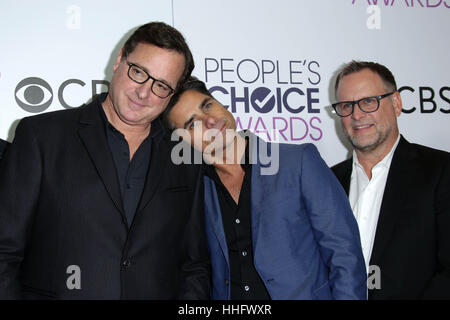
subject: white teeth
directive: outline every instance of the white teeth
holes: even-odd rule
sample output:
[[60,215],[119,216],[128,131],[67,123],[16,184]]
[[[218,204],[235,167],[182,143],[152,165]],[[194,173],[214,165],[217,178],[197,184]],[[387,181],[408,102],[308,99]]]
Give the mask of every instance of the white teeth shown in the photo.
[[355,126],[355,129],[361,129],[370,127],[372,125],[363,125],[359,126]]

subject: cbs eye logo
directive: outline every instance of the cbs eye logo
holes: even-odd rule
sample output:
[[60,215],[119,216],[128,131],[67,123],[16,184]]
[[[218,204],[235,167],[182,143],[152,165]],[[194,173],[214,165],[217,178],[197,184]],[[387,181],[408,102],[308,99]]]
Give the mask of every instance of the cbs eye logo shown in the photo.
[[25,79],[18,83],[15,90],[15,99],[18,105],[26,111],[32,113],[39,113],[45,111],[51,104],[53,100],[53,91],[49,84],[41,78],[34,77],[30,77]]
[[[40,113],[46,110],[52,103],[54,95],[51,86],[43,79],[35,77],[28,77],[17,84],[15,91],[15,99],[18,105],[27,112],[34,113]],[[109,90],[109,82],[106,80],[91,80],[89,85],[87,87],[85,82],[79,79],[68,79],[61,83],[57,90],[55,90],[56,97],[62,107],[66,109],[71,109],[79,106],[82,104],[74,104],[73,101],[67,101],[65,97],[65,90],[69,87],[76,90],[76,97],[85,97],[89,100],[89,93],[93,99],[96,94],[98,94]],[[69,93],[69,97],[74,96],[73,91],[71,96]]]

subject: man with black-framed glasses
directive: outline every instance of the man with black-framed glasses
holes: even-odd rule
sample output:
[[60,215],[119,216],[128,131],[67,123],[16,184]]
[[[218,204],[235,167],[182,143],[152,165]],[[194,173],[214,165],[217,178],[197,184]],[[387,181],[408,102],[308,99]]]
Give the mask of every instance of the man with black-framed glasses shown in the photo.
[[399,133],[397,118],[402,112],[402,102],[394,77],[389,69],[375,62],[353,61],[342,67],[336,78],[335,87],[336,102],[332,106],[336,114],[340,117],[343,131],[354,148],[352,158],[335,165],[332,169],[347,193],[358,224],[364,256],[369,277],[369,299],[423,299],[450,298],[450,199],[450,153],[410,143]]
[[25,118],[18,125],[13,143],[8,149],[0,166],[0,299],[208,299],[210,288],[210,264],[205,238],[203,208],[203,181],[199,165],[174,165],[170,156],[174,144],[162,125],[159,116],[166,107],[173,92],[190,74],[194,67],[193,58],[183,36],[173,27],[161,22],[151,22],[138,28],[126,42],[115,60],[109,91],[94,98],[92,102],[79,108],[48,113]]

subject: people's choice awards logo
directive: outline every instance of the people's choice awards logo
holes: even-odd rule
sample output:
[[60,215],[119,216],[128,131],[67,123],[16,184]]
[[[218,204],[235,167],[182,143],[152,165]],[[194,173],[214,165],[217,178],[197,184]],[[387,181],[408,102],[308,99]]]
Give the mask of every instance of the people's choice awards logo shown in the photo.
[[253,91],[252,95],[251,96],[251,103],[256,111],[260,113],[265,113],[269,112],[274,108],[275,104],[275,96],[271,94],[271,93],[270,89],[264,87],[260,87]]
[[44,80],[40,78],[34,77],[31,77],[21,80],[16,87],[15,92],[15,99],[18,105],[26,111],[32,113],[39,113],[45,110],[49,107],[52,102],[53,98],[53,93],[52,89],[48,83]]
[[318,141],[324,136],[321,127],[322,121],[320,117],[321,108],[319,99],[321,78],[319,62],[313,59],[294,59],[288,60],[247,58],[243,59],[207,57],[204,60],[204,79],[212,95],[235,115],[237,130],[247,129],[259,135],[266,141],[289,142],[297,142],[307,140]]

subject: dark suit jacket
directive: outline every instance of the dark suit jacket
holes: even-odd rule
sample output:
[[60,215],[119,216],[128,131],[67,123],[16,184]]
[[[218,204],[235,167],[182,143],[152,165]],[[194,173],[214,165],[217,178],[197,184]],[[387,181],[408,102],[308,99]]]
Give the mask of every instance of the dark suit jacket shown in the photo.
[[3,154],[6,149],[7,145],[9,144],[8,142],[1,139],[0,140],[0,161],[2,158]]
[[[370,264],[379,266],[381,271],[381,289],[375,289],[369,290],[369,299],[405,299],[450,298],[450,154],[442,151],[415,144],[410,144],[402,136],[393,156],[383,197]],[[352,158],[332,167],[332,169],[348,194],[352,169]]]
[[[140,203],[131,227],[127,227],[116,170],[108,144],[104,124],[98,111],[99,101],[76,109],[54,112],[23,119],[17,128],[15,138],[0,166],[0,298],[115,299],[182,299],[209,298],[209,264],[204,232],[203,185],[200,167],[193,165],[174,165],[170,157],[172,142],[165,136],[158,145],[152,144],[150,167]],[[68,266],[77,266],[80,270],[80,289],[69,289],[76,275]]]

